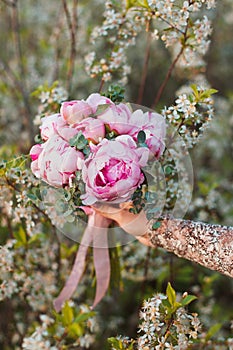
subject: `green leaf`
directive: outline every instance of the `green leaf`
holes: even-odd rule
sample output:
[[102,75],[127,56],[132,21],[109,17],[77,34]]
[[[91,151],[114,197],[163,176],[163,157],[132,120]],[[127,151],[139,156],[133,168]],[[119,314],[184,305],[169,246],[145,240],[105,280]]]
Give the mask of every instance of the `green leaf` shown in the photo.
[[87,157],[90,155],[91,151],[89,146],[86,146],[83,150],[83,154]]
[[107,92],[102,93],[102,95],[107,97],[111,99],[114,103],[123,101],[124,99],[125,88],[119,85],[110,85],[108,88]]
[[93,116],[97,117],[98,116],[102,114],[108,109],[110,105],[108,104],[103,104],[99,105],[96,111]]
[[172,287],[170,283],[169,281],[166,289],[166,294],[169,302],[172,307],[175,306],[176,302],[176,293],[174,289]]
[[15,231],[13,234],[14,237],[17,241],[17,245],[18,247],[22,246],[26,246],[27,244],[27,238],[26,233],[23,228],[24,227],[20,226],[19,231]]
[[88,143],[88,141],[87,141],[82,133],[83,132],[79,132],[78,134],[73,137],[69,140],[69,145],[72,147],[76,147],[76,149],[81,150],[85,148]]
[[108,339],[108,343],[115,349],[113,350],[117,349],[115,350],[120,350],[124,349],[123,346],[122,341],[119,340],[113,337],[109,338]]
[[168,309],[172,308],[171,307],[170,303],[169,303],[168,299],[163,299],[162,302],[163,306]]
[[140,130],[137,136],[138,143],[140,144],[144,144],[146,140],[146,135],[144,131],[142,130]]
[[5,166],[4,166],[6,169],[17,168],[20,170],[23,170],[25,168],[25,164],[29,156],[23,155],[18,157],[17,157],[10,160],[6,162],[5,161]]
[[75,323],[79,323],[87,321],[87,320],[95,315],[95,312],[93,311],[85,313],[81,313],[75,317],[74,321]]
[[207,341],[211,338],[221,329],[222,325],[223,324],[217,323],[210,327],[210,329],[209,329],[205,338],[205,341]]
[[158,229],[161,225],[161,222],[157,221],[158,222],[153,223],[152,228],[154,230]]
[[27,193],[27,197],[33,201],[36,201],[38,199],[36,195],[31,193]]
[[197,297],[193,295],[188,295],[184,297],[181,301],[181,305],[184,306],[188,305],[189,304],[193,301],[197,299]]
[[165,172],[166,175],[170,175],[173,171],[174,170],[171,166],[167,166],[164,168]]
[[198,98],[199,94],[197,87],[195,84],[192,84],[191,87],[193,91],[195,97]]
[[72,255],[73,254],[77,252],[78,246],[79,245],[75,244],[70,247],[68,247],[65,243],[61,243],[60,250],[61,258],[64,259],[69,259]]
[[33,235],[28,241],[28,245],[32,245],[32,244],[41,242],[42,241],[45,239],[46,235],[42,233],[40,233]]
[[73,338],[82,336],[84,332],[83,328],[78,324],[77,323],[73,323],[71,324],[67,327],[68,335]]
[[126,8],[127,10],[133,7],[140,7],[147,8],[148,10],[149,6],[148,1],[146,0],[126,0]]
[[193,94],[196,100],[196,102],[201,102],[207,98],[208,98],[212,95],[218,92],[219,91],[215,89],[199,90],[198,90],[197,86],[194,84],[192,84],[191,87],[193,91]]
[[210,89],[206,90],[200,93],[200,99],[204,99],[208,98],[212,95],[218,92],[218,90],[214,89]]
[[73,309],[69,304],[68,300],[64,305],[62,309],[62,322],[64,326],[68,326],[69,325],[73,322],[74,318],[74,314]]

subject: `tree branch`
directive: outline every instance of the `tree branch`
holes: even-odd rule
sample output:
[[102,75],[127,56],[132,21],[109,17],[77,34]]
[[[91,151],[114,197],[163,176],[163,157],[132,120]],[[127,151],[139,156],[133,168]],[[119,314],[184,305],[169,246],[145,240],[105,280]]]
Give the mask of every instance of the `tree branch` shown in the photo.
[[18,0],[14,0],[12,3],[12,30],[14,38],[15,49],[15,53],[17,61],[19,72],[20,81],[22,98],[23,100],[25,112],[25,121],[23,127],[27,126],[26,127],[28,131],[31,143],[33,144],[34,139],[33,132],[33,124],[31,116],[32,116],[31,108],[29,100],[29,94],[27,90],[27,83],[26,79],[27,73],[25,69],[24,58],[21,42],[21,25],[19,17],[19,9]]
[[147,40],[145,52],[143,68],[142,72],[140,85],[136,104],[141,104],[143,99],[144,90],[145,90],[146,81],[148,70],[149,61],[151,49],[151,45],[152,37],[149,27],[150,26],[150,22],[148,22],[147,36]]
[[183,53],[184,49],[184,47],[182,46],[178,54],[174,60],[169,68],[165,78],[159,89],[154,101],[151,107],[151,108],[155,108],[160,99],[167,84],[170,78],[174,68],[175,68],[176,64]]
[[67,80],[67,89],[69,93],[70,93],[72,85],[72,78],[74,73],[74,69],[76,56],[76,34],[78,18],[77,17],[77,12],[78,0],[73,0],[73,4],[72,15],[70,13],[68,7],[67,0],[62,0],[64,10],[66,17],[67,22],[69,31],[70,33],[70,40],[71,44],[70,49],[70,54],[68,63]]
[[153,247],[161,247],[175,254],[180,257],[190,260],[204,266],[205,267],[219,272],[231,277],[233,277],[233,227],[221,226],[186,220],[174,219],[166,217],[161,220],[161,226],[155,230],[152,229],[152,221],[150,224],[145,235],[137,237],[141,243]]

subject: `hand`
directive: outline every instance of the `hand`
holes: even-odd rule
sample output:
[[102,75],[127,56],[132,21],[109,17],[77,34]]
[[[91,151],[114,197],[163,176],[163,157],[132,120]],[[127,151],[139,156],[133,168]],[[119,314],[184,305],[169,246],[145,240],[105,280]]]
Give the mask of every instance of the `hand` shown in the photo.
[[95,205],[92,207],[96,212],[109,219],[113,220],[118,223],[118,225],[128,233],[134,236],[138,239],[144,244],[146,244],[146,238],[141,237],[147,232],[148,228],[148,221],[145,214],[143,210],[138,214],[134,214],[128,211],[133,205],[129,202],[125,202],[127,203],[122,203],[118,206],[114,206],[103,204],[99,205]]

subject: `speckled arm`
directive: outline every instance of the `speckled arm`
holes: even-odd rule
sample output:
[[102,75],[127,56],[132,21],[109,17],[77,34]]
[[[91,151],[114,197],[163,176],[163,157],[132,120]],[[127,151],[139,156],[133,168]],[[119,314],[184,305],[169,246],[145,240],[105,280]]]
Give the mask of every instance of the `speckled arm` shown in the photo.
[[233,278],[233,227],[214,225],[191,221],[175,219],[164,217],[161,221],[161,226],[156,229],[152,229],[153,222],[151,222],[145,235],[137,238],[143,243],[153,247],[161,247],[179,256],[195,262],[204,266],[207,268],[214,270],[229,276]]

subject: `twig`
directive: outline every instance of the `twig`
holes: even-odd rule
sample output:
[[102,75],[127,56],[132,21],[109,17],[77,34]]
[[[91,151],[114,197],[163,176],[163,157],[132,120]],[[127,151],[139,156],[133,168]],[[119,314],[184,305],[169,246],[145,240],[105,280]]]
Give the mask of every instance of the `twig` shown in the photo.
[[0,57],[0,68],[2,68],[2,70],[10,79],[14,85],[14,86],[18,92],[21,94],[19,95],[23,95],[23,86],[20,81],[16,76],[15,74],[6,62],[4,62]]
[[30,106],[29,101],[29,96],[26,87],[26,78],[25,80],[26,74],[24,64],[24,60],[21,43],[20,26],[19,16],[18,5],[18,0],[15,0],[12,4],[12,28],[14,36],[16,54],[16,58],[18,63],[20,79],[23,83],[21,84],[20,89],[22,96],[24,104],[25,110],[25,124],[29,132],[29,136],[31,141],[32,144],[34,140],[33,135],[33,125],[31,115],[32,115]]
[[101,92],[105,82],[104,79],[101,79],[100,86],[98,92],[100,93]]
[[139,104],[143,103],[142,102],[144,92],[145,88],[147,74],[148,70],[149,58],[150,58],[151,46],[152,36],[150,31],[148,31],[147,36],[147,41],[143,67],[142,75],[139,89],[137,101],[136,103]]
[[153,103],[151,107],[153,110],[159,101],[166,86],[170,78],[172,73],[175,66],[182,54],[184,50],[184,46],[182,46],[178,54],[174,60],[169,68],[169,69],[163,82],[160,87]]
[[68,63],[67,80],[67,89],[69,93],[71,91],[73,74],[74,74],[74,69],[76,54],[76,35],[77,23],[78,19],[77,16],[77,12],[78,0],[73,0],[73,12],[72,17],[68,9],[67,0],[62,0],[63,6],[65,12],[67,23],[69,29],[70,35],[71,44],[70,49],[70,54]]
[[52,36],[54,44],[55,44],[54,51],[54,61],[52,77],[53,77],[53,81],[55,81],[59,80],[59,62],[61,58],[62,52],[62,51],[59,44],[59,38],[61,34],[63,31],[64,25],[63,10],[63,6],[61,3],[58,9],[57,16],[56,22],[55,20],[56,25],[53,30]]
[[14,6],[16,1],[18,0],[11,0],[13,1],[7,0],[2,0],[2,2],[6,4],[8,6]]
[[[155,108],[155,107],[159,101],[166,86],[170,78],[174,68],[175,68],[176,64],[183,53],[183,52],[185,48],[185,43],[187,38],[187,34],[189,25],[189,19],[188,17],[186,25],[185,30],[183,33],[181,30],[181,32],[183,36],[183,43],[181,48],[178,54],[170,66],[165,78],[158,91],[154,101],[151,107],[151,108]],[[177,27],[176,30],[178,30]]]

